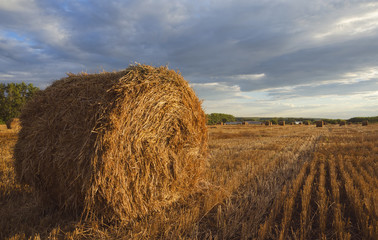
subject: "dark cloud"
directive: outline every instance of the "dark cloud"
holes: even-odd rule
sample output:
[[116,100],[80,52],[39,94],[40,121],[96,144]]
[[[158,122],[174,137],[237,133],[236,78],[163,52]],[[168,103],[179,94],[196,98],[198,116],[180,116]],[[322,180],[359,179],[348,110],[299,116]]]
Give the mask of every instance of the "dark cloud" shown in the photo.
[[377,91],[378,87],[378,79],[371,79],[371,80],[352,83],[332,83],[310,86],[312,85],[294,87],[290,89],[276,89],[267,91],[268,94],[276,99],[278,98],[283,99],[302,97],[332,96],[343,96],[359,94],[372,92]]
[[[365,69],[378,67],[378,60],[376,56],[378,53],[378,36],[367,38],[313,48],[304,49],[291,53],[282,55],[261,63],[255,72],[261,72],[265,73],[266,77],[257,81],[241,81],[237,82],[241,87],[242,91],[249,91],[265,89],[276,87],[292,86],[304,84],[318,84],[324,81],[340,81],[345,73],[359,71]],[[374,90],[378,90],[376,85]]]
[[[63,77],[66,72],[97,72],[104,69],[109,71],[122,69],[135,62],[157,65],[167,65],[171,68],[180,70],[186,79],[196,85],[201,98],[210,100],[219,99],[226,95],[232,99],[245,99],[247,92],[265,91],[267,95],[276,99],[303,96],[316,96],[338,94],[354,94],[361,91],[378,91],[376,83],[378,72],[367,77],[360,73],[378,68],[378,4],[374,1],[344,1],[339,0],[325,1],[317,0],[308,2],[299,0],[285,1],[225,1],[174,1],[168,0],[150,1],[130,0],[126,1],[82,0],[34,1],[17,0],[0,2],[0,82],[19,81],[31,81],[40,86],[44,86],[54,80]],[[360,75],[346,77],[347,73],[359,73]],[[366,80],[356,84],[344,84],[355,81]]]

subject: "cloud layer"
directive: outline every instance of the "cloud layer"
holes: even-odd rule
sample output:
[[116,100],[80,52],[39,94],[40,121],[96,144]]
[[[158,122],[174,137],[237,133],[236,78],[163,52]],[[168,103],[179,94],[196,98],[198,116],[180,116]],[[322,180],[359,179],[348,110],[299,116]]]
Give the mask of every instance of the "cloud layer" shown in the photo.
[[[242,1],[175,1],[161,0],[157,1],[137,0],[122,1],[88,0],[49,1],[45,0],[15,0],[0,2],[0,82],[25,81],[44,87],[69,72],[91,72],[120,70],[135,62],[157,65],[167,65],[173,69],[179,69],[204,101],[206,112],[225,112],[240,116],[299,116],[350,117],[358,115],[377,115],[378,71],[378,4],[374,1],[325,1],[317,0],[308,2],[296,0],[286,1]],[[318,99],[324,100],[320,107],[310,104]],[[346,99],[354,99],[353,104],[345,105]]]

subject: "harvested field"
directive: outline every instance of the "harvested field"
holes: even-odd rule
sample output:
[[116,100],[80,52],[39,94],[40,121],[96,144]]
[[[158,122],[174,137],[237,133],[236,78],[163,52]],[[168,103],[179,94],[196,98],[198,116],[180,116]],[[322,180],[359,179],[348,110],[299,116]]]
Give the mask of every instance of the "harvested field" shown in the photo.
[[378,235],[378,145],[378,124],[370,124],[369,126],[353,125],[348,126],[328,125],[322,127],[299,125],[289,125],[284,128],[277,126],[220,126],[209,129],[209,145],[210,151],[209,162],[204,171],[205,180],[201,186],[202,190],[176,202],[162,211],[149,214],[125,225],[106,225],[101,220],[83,221],[54,209],[47,209],[36,199],[27,185],[20,185],[15,180],[12,153],[17,137],[11,130],[0,132],[0,215],[0,239],[47,239],[230,239],[377,239]]

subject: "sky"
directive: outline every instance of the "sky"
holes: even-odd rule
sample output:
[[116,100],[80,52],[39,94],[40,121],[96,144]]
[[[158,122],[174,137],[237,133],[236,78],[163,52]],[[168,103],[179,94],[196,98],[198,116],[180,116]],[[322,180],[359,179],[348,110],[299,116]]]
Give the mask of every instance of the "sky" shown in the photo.
[[54,81],[65,77],[66,73],[114,71],[125,69],[132,64],[139,63],[157,66],[164,65],[180,72],[203,101],[203,107],[206,113],[226,113],[241,117],[311,117],[348,119],[357,116],[378,116],[378,1],[349,0],[234,0],[230,1],[222,0],[113,0],[0,0],[0,83],[21,82],[31,83],[43,89]]

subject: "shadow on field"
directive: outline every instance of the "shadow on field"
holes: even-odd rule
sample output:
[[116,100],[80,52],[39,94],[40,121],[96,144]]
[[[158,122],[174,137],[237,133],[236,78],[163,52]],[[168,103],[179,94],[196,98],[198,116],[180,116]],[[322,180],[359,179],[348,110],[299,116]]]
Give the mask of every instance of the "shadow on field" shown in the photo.
[[[13,149],[17,139],[17,132],[10,130],[2,130],[0,133],[0,239],[40,239],[55,238],[64,231],[68,231],[76,226],[80,222],[78,216],[70,216],[64,215],[54,209],[49,209],[45,206],[42,206],[30,187],[24,185],[20,185],[16,179],[14,170]],[[65,226],[62,230],[60,226]]]
[[65,215],[55,209],[47,208],[46,206],[42,206],[39,200],[31,191],[28,187],[16,186],[12,188],[0,188],[0,239],[38,239],[57,238],[61,233],[74,230],[81,219],[77,216],[73,216]]

